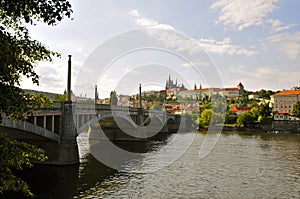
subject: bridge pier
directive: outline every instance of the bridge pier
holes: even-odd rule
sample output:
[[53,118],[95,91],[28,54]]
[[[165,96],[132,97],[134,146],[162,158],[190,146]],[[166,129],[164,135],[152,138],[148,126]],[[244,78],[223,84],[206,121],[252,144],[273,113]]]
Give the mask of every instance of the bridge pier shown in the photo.
[[137,114],[137,125],[142,126],[144,126],[144,110],[141,108],[139,108]]
[[72,107],[72,102],[66,102],[63,104],[63,108],[61,118],[61,125],[60,142],[58,146],[57,157],[51,164],[61,165],[65,165],[78,164],[79,162],[79,155],[77,142],[76,138],[77,136],[77,132],[74,121]]

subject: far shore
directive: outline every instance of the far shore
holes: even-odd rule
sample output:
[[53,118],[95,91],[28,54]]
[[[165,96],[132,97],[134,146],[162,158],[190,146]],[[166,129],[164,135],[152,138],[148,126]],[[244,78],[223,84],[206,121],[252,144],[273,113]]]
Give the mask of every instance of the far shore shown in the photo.
[[288,133],[300,133],[300,130],[294,130],[276,129],[271,129],[265,130],[262,128],[257,128],[241,127],[221,126],[214,126],[216,127],[205,128],[201,128],[197,130],[200,131],[207,131],[208,129],[213,130],[217,130],[222,129],[222,132],[243,132],[260,133],[272,133],[276,134],[281,133],[279,134]]

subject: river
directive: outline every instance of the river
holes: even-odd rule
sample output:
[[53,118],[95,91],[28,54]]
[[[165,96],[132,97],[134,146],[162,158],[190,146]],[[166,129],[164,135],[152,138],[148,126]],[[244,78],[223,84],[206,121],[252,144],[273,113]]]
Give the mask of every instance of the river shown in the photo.
[[138,149],[143,152],[140,159],[125,163],[131,166],[124,165],[124,170],[118,172],[103,165],[89,153],[88,139],[82,135],[78,139],[80,150],[80,165],[63,167],[37,166],[25,172],[24,178],[28,181],[37,198],[49,199],[54,198],[171,198],[300,198],[300,134],[280,134],[223,132],[213,150],[203,159],[198,156],[201,145],[206,135],[201,133],[190,133],[170,135],[166,140],[143,143],[121,143],[126,147]]

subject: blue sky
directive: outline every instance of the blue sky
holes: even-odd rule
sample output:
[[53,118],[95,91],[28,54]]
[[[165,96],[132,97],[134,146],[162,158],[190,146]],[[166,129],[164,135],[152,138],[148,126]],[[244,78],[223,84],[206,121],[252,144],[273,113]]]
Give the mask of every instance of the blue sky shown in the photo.
[[[73,86],[79,81],[78,76],[82,75],[82,69],[85,62],[95,50],[104,43],[113,39],[117,36],[133,30],[149,28],[158,28],[177,32],[192,40],[206,52],[221,79],[224,87],[234,87],[241,81],[247,90],[271,89],[275,90],[288,89],[296,85],[300,86],[300,15],[297,9],[300,7],[300,0],[228,0],[162,1],[145,1],[131,0],[117,1],[87,0],[83,1],[77,0],[71,0],[74,12],[72,21],[67,19],[56,26],[50,27],[43,24],[38,24],[33,27],[29,27],[32,37],[40,41],[53,50],[62,53],[62,59],[57,59],[52,63],[39,63],[36,70],[41,76],[39,87],[33,86],[29,80],[24,79],[23,87],[40,90],[62,93],[66,87],[67,54],[71,54],[73,63]],[[143,55],[137,53],[131,62],[128,58],[123,58],[108,70],[107,75],[99,71],[98,78],[91,84],[98,84],[100,96],[107,97],[110,90],[115,90],[125,83],[119,80],[138,78],[131,75],[147,71],[142,76],[133,83],[132,90],[119,90],[125,94],[130,94],[137,91],[134,85],[140,83],[147,85],[151,88],[162,89],[168,69],[173,70],[172,75],[189,87],[195,83],[207,86],[215,86],[207,84],[207,76],[200,78],[191,71],[185,76],[179,77],[187,67],[176,68],[175,64],[187,65],[179,60],[175,63],[166,55],[161,55],[162,59],[155,53],[149,57],[145,51]],[[176,42],[177,47],[181,45],[188,50],[188,45],[182,44],[165,36],[165,45],[171,46]],[[92,94],[93,86],[84,90],[77,90],[73,87],[77,95]],[[134,68],[129,67],[131,63],[140,64],[144,70],[138,67]],[[144,66],[152,67],[156,72],[149,72]],[[160,71],[158,65],[169,65]],[[147,60],[144,64],[136,59]],[[124,69],[122,75],[113,75],[119,73]],[[169,59],[167,63],[159,60]],[[192,63],[198,60],[188,60]],[[135,39],[128,41],[134,43]],[[154,66],[148,65],[155,62]],[[174,68],[169,67],[174,63]],[[102,55],[98,55],[100,60]],[[89,79],[88,73],[86,79]]]

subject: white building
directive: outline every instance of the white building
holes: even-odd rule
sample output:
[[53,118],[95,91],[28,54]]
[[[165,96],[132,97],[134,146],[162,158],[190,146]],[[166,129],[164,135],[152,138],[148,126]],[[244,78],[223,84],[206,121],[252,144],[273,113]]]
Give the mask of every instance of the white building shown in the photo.
[[187,99],[196,100],[200,98],[204,98],[206,96],[210,98],[212,95],[217,94],[221,95],[222,96],[226,96],[226,98],[238,98],[238,97],[246,95],[246,90],[245,92],[244,87],[241,82],[237,85],[237,87],[229,88],[203,88],[202,89],[201,84],[199,89],[195,88],[194,90],[185,90],[179,91],[177,95],[175,96],[179,99]]

